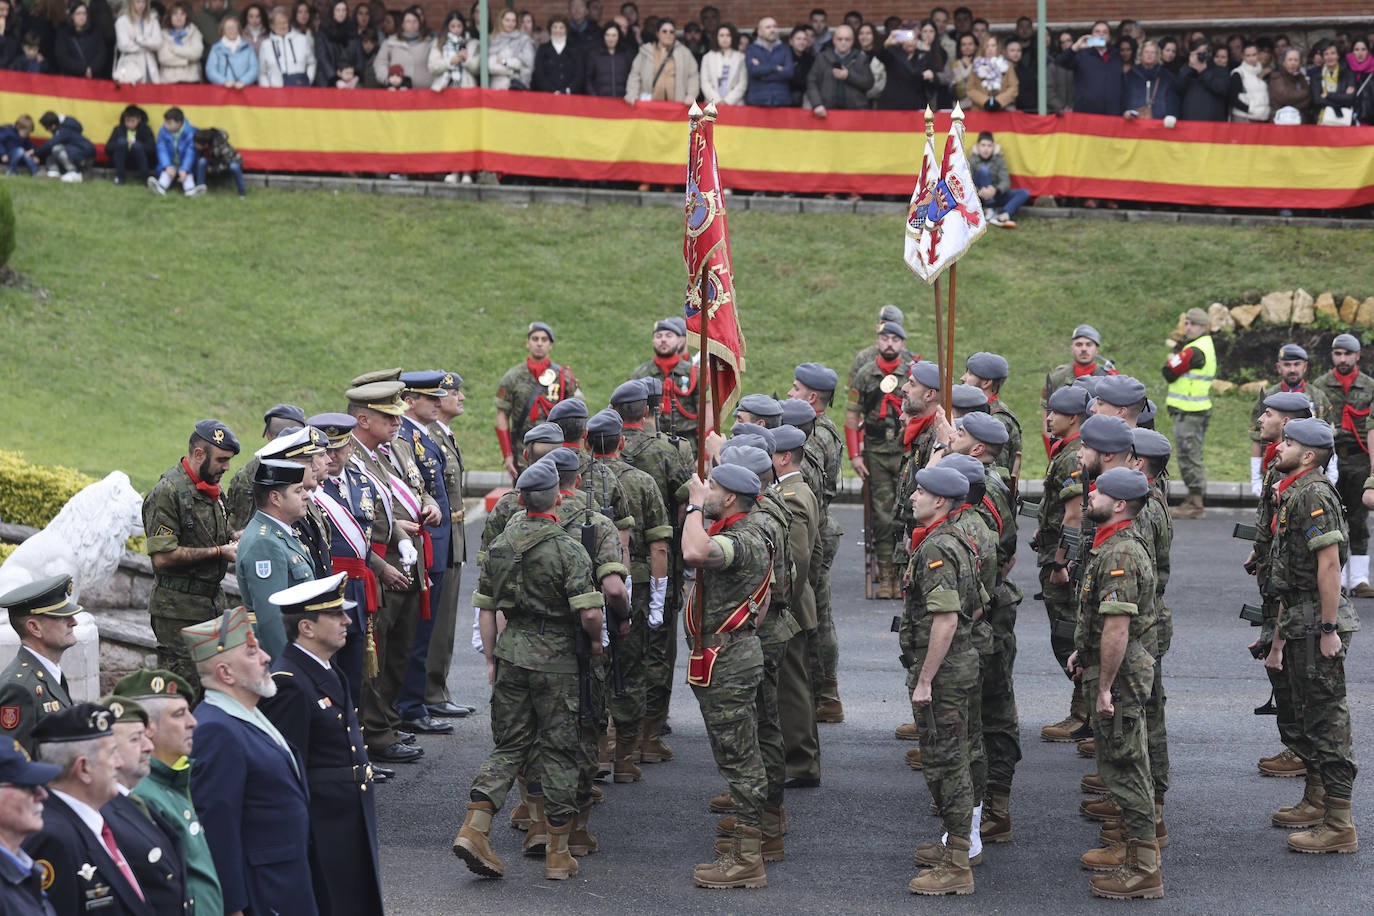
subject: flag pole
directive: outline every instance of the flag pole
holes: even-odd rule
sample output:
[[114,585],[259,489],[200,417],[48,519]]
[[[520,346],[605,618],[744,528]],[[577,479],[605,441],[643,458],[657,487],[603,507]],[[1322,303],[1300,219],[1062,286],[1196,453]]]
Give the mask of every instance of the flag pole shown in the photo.
[[[703,263],[697,278],[699,298],[699,373],[697,432],[697,476],[704,482],[707,478],[706,442],[707,428],[706,414],[709,396],[713,393],[710,378],[706,267]],[[705,585],[703,568],[698,567],[686,611],[686,615],[693,616],[692,597],[696,597],[695,620],[689,629],[693,635],[693,657],[702,656],[702,632],[704,625]],[[693,102],[689,112],[689,118],[693,136],[701,127],[702,110]],[[695,138],[689,160],[689,180],[692,161],[695,154]]]
[[943,360],[946,373],[946,380],[945,391],[950,393],[945,395],[947,400],[952,397],[954,354],[955,325],[956,317],[956,278],[957,264],[950,264],[948,282],[947,352]]
[[945,303],[942,295],[940,278],[937,276],[933,283],[935,302],[935,359],[939,366],[939,376],[941,383],[941,402],[947,414],[950,410],[951,393],[949,391],[949,386],[944,383],[944,374],[945,370],[943,354],[944,348],[944,319]]

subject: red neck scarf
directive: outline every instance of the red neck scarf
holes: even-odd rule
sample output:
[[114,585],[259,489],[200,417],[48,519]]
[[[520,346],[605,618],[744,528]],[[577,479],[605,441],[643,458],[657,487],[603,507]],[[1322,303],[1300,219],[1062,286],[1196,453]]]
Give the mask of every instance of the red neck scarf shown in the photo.
[[624,429],[643,430],[643,426],[642,422],[625,422],[622,427]]
[[909,450],[913,442],[929,428],[935,419],[935,413],[926,416],[910,419],[903,434],[903,443],[904,449]]
[[988,401],[990,405],[998,400],[998,394],[992,394],[988,396]]
[[558,525],[558,520],[555,514],[536,512],[528,512],[527,515],[531,518],[539,518],[548,520]]
[[[532,424],[547,415],[554,402],[549,400],[547,396],[547,390],[541,390],[531,404],[528,418],[528,422]],[[541,361],[536,361],[528,356],[526,360],[528,370],[537,381],[543,373],[551,368],[551,360],[547,358]],[[570,396],[570,392],[559,390],[559,398]]]
[[1358,377],[1359,373],[1357,368],[1346,376],[1338,372],[1333,372],[1336,379],[1342,387],[1344,393],[1348,395],[1350,389]]
[[1075,431],[1072,435],[1056,441],[1051,446],[1049,456],[1052,461],[1062,449],[1070,442],[1079,438],[1079,432]]
[[1305,378],[1295,387],[1289,387],[1286,382],[1281,382],[1280,386],[1280,390],[1286,392],[1305,392]]
[[545,371],[550,368],[551,362],[551,358],[546,358],[541,361],[536,361],[531,357],[527,357],[526,362],[531,375],[536,379]]
[[665,380],[670,378],[674,369],[678,366],[681,361],[681,354],[674,354],[668,357],[659,357],[656,353],[652,359],[663,375]]
[[1128,519],[1096,529],[1093,544],[1093,550],[1097,549],[1103,542],[1117,532],[1130,526],[1132,520]]
[[749,513],[745,512],[738,512],[723,519],[719,519],[711,523],[707,530],[708,536],[715,536],[730,527]]
[[[902,399],[894,392],[884,393],[879,412],[879,417],[885,419],[888,415],[890,409],[900,415],[902,407]],[[888,360],[878,355],[875,363],[885,375],[894,375],[901,364],[900,356],[896,359]]]
[[929,534],[950,518],[952,514],[957,514],[958,510],[953,513],[947,514],[937,519],[928,526],[918,527],[913,531],[911,538],[909,552],[914,553],[919,546]]
[[[1299,479],[1307,473],[1317,469],[1313,468],[1309,468],[1285,478],[1276,485],[1276,504],[1281,500],[1283,493]],[[1276,534],[1276,529],[1279,513],[1275,512],[1271,520],[1271,534]]]
[[215,501],[219,499],[221,490],[219,484],[210,484],[200,480],[185,457],[181,461],[182,467],[192,482],[196,490],[205,495],[211,500]]
[[575,451],[580,451],[582,447],[580,443],[570,442],[565,441],[562,446],[571,449]]
[[1267,471],[1272,463],[1276,455],[1278,445],[1277,441],[1266,445],[1262,460],[1262,471]]
[[1095,362],[1085,365],[1081,365],[1075,362],[1072,367],[1074,378],[1090,376],[1095,373],[1097,366]]

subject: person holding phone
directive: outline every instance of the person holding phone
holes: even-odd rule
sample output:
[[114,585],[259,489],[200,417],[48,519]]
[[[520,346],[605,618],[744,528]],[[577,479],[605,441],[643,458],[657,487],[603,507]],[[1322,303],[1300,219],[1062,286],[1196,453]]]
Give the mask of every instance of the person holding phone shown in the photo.
[[936,107],[939,86],[935,78],[944,66],[943,56],[935,39],[935,28],[929,21],[920,25],[909,19],[890,32],[878,55],[886,68],[887,81],[877,100],[877,108],[881,110],[922,110],[928,105]]
[[1090,34],[1081,36],[1068,48],[1060,52],[1056,59],[1056,64],[1074,73],[1074,87],[1072,111],[1081,113],[1119,116],[1123,109],[1121,104],[1122,76],[1122,64],[1119,54],[1110,41],[1110,28],[1107,22],[1100,20],[1093,24]]
[[1186,64],[1180,71],[1177,87],[1180,104],[1179,120],[1188,121],[1228,121],[1227,100],[1230,78],[1228,70],[1215,62],[1210,43],[1203,37],[1192,42]]

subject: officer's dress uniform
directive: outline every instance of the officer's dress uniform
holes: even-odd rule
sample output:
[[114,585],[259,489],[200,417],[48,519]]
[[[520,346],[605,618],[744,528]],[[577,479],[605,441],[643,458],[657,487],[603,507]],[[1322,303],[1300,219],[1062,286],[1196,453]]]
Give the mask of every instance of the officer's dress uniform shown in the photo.
[[35,750],[31,735],[35,725],[45,716],[72,705],[65,676],[58,669],[55,677],[52,670],[58,667],[41,658],[26,646],[20,646],[15,657],[0,674],[0,730],[6,736],[17,740],[32,757]]
[[447,684],[448,673],[453,657],[462,568],[466,560],[466,540],[463,492],[465,469],[461,447],[451,429],[441,421],[436,420],[428,426],[429,435],[444,454],[443,483],[448,495],[451,530],[449,557],[437,606],[432,604],[433,626],[426,659],[424,701],[428,707],[452,701]]
[[270,595],[284,589],[316,578],[314,563],[309,552],[290,527],[259,510],[252,517],[239,542],[236,564],[236,576],[244,605],[256,617],[255,627],[261,646],[273,659],[285,649],[287,640],[278,609],[268,600]]
[[344,466],[339,476],[323,480],[316,497],[332,529],[330,539],[331,566],[329,572],[347,572],[349,577],[345,596],[358,606],[350,616],[347,642],[334,658],[348,682],[351,696],[358,698],[361,694],[368,621],[380,608],[380,588],[375,567],[385,563],[373,550],[373,538],[379,510],[386,510],[375,480],[351,462]]

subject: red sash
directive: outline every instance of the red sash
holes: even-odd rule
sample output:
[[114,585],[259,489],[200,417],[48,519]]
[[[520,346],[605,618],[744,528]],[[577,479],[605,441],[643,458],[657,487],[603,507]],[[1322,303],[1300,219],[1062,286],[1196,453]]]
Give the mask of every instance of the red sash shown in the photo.
[[332,560],[332,569],[334,573],[347,572],[350,580],[359,580],[363,581],[365,599],[364,608],[368,614],[376,613],[379,603],[378,581],[375,574],[369,567],[366,560],[362,558],[334,556]]
[[[566,397],[570,397],[571,393],[567,388],[567,367],[557,366],[557,376],[558,398],[551,401],[547,396],[547,388],[541,386],[539,392],[531,402],[527,421],[532,424],[545,417],[554,404]],[[554,367],[548,359],[538,363],[527,357],[527,367],[532,375],[537,381],[540,375],[546,370]]]
[[983,496],[982,504],[992,515],[996,522],[999,535],[1003,532],[1003,522],[999,512],[998,513],[989,496]]
[[422,538],[423,549],[419,553],[422,566],[418,571],[420,588],[421,620],[431,620],[431,594],[428,570],[434,561],[434,555],[432,537],[422,524],[419,531]]
[[[747,600],[740,604],[712,634],[719,635],[737,630],[747,622],[750,616],[763,601],[772,583],[773,567],[773,555],[770,549],[767,566],[768,574]],[[687,683],[692,686],[710,687],[715,662],[721,650],[722,646],[702,647],[691,652],[689,659]],[[700,607],[700,593],[697,581],[689,594],[684,624],[688,634],[695,641],[703,611]],[[707,529],[711,537],[730,526],[747,513],[738,513],[728,518],[716,521]]]

